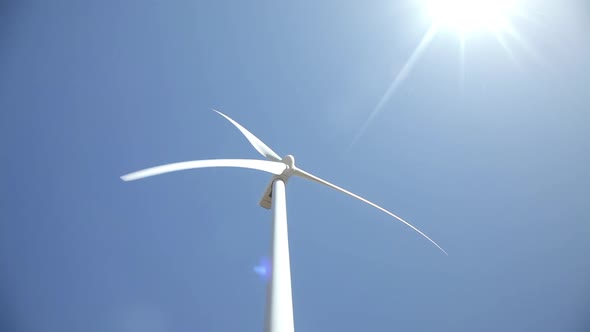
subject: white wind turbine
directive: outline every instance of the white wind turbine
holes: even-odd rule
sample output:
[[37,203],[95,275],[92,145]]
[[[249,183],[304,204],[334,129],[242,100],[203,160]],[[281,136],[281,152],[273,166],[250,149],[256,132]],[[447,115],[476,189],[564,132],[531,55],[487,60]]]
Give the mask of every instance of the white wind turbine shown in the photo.
[[248,140],[254,148],[269,160],[235,159],[222,159],[200,160],[173,163],[149,168],[124,175],[120,178],[125,181],[131,181],[143,178],[176,171],[198,168],[217,167],[232,167],[254,169],[274,174],[260,202],[261,207],[273,210],[273,217],[271,247],[271,275],[268,287],[265,323],[265,332],[294,332],[291,284],[287,223],[285,185],[291,176],[296,176],[322,184],[353,197],[372,206],[397,219],[427,239],[445,254],[447,254],[438,244],[425,234],[400,217],[365,199],[305,171],[295,166],[294,158],[291,154],[281,158],[271,149],[259,139],[238,123],[221,112],[214,110],[233,124]]

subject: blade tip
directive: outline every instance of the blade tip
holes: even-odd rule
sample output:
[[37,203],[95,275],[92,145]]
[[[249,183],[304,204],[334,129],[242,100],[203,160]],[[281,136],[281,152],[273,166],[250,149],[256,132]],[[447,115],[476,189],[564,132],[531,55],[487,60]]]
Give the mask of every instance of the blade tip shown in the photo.
[[120,176],[120,179],[126,182],[133,180],[133,179],[130,174],[125,174],[127,175]]

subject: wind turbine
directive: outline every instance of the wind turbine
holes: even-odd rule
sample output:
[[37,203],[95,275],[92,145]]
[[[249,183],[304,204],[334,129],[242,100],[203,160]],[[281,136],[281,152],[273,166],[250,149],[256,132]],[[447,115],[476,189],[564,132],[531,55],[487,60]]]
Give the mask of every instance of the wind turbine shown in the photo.
[[271,274],[267,292],[265,327],[265,332],[294,332],[289,252],[285,186],[288,180],[293,176],[304,178],[324,185],[351,196],[378,209],[395,218],[421,235],[428,240],[444,253],[447,254],[436,242],[405,220],[389,211],[357,195],[307,172],[295,166],[295,159],[291,154],[282,158],[264,143],[245,128],[226,115],[218,111],[214,110],[234,125],[246,138],[255,149],[269,160],[237,159],[221,159],[199,160],[174,163],[144,169],[121,176],[123,181],[131,181],[166,173],[189,169],[215,167],[233,167],[259,170],[274,174],[259,203],[263,208],[272,209],[273,215],[271,246]]

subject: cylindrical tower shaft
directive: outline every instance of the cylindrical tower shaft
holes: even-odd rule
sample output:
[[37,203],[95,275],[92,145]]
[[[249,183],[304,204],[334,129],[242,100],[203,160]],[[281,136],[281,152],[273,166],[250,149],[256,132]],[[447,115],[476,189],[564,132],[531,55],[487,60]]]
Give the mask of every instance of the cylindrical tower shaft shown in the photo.
[[267,293],[265,332],[294,332],[294,328],[292,296],[288,236],[286,202],[285,183],[282,179],[276,179],[273,184],[272,195],[272,210],[273,216],[271,246],[271,277],[268,286]]

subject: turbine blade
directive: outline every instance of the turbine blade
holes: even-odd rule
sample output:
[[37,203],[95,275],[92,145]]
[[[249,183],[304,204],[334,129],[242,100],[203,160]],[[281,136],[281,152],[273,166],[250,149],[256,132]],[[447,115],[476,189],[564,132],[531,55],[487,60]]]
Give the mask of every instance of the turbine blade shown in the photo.
[[439,249],[448,256],[448,253],[434,241],[424,233],[400,217],[370,201],[353,193],[348,191],[333,184],[298,168],[293,168],[293,174],[312,181],[325,185],[346,194],[355,198],[372,206],[393,217],[400,221],[427,239]]
[[281,161],[281,157],[254,135],[245,128],[235,121],[226,115],[219,111],[212,109],[233,124],[247,139],[254,148],[261,154],[270,160],[277,161]]
[[262,171],[277,175],[281,174],[286,169],[286,165],[282,163],[262,160],[240,159],[213,159],[209,160],[200,160],[180,162],[152,167],[134,172],[121,176],[121,179],[125,181],[131,181],[166,173],[190,169],[214,167],[232,167],[253,169]]

